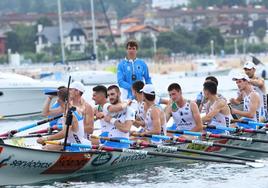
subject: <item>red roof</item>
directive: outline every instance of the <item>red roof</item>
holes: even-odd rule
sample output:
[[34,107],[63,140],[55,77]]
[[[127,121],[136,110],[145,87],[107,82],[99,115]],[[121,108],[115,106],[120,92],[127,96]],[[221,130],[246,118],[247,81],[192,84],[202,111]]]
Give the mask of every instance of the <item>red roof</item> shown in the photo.
[[118,22],[121,24],[125,24],[134,23],[138,23],[141,21],[139,19],[135,18],[125,18],[127,19],[123,19]]

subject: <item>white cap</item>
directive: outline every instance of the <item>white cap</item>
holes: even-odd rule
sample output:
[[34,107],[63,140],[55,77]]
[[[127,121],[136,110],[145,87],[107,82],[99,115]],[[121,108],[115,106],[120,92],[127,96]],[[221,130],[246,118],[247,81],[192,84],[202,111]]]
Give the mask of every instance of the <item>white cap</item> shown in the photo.
[[245,74],[239,73],[241,74],[238,74],[234,76],[233,77],[232,79],[233,81],[245,79],[244,80],[250,81],[250,78]]
[[254,68],[255,69],[256,69],[256,65],[252,62],[250,61],[246,61],[243,68],[250,69]]
[[71,89],[76,89],[83,93],[85,92],[85,87],[81,82],[75,81],[71,83],[70,86]]
[[151,95],[155,95],[155,90],[153,85],[151,84],[147,84],[143,87],[144,88],[140,90],[141,92]]

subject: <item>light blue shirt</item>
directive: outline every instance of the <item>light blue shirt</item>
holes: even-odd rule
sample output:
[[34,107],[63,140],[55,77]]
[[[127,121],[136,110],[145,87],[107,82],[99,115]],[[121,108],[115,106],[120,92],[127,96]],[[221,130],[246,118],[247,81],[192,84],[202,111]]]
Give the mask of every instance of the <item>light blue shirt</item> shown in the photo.
[[[133,83],[138,80],[144,81],[146,85],[147,84],[152,84],[151,79],[151,78],[149,75],[148,67],[145,62],[141,59],[138,59],[136,58],[133,63],[127,59],[126,58],[122,60],[121,60],[117,68],[117,79],[119,87],[120,87],[127,90],[128,91],[128,95],[127,98],[129,99],[133,99],[131,88]],[[136,76],[136,80],[132,80],[132,75],[134,75]]]

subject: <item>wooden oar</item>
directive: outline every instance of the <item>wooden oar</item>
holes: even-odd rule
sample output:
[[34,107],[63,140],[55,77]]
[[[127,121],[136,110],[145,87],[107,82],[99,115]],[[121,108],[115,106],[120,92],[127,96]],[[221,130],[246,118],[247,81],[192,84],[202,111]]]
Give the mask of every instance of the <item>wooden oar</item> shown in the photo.
[[7,132],[0,135],[0,137],[6,137],[10,136],[8,137],[12,136],[17,133],[20,132],[24,131],[37,126],[41,125],[54,120],[57,119],[61,118],[63,116],[62,114],[51,118],[49,118],[45,119],[29,125],[22,127],[21,128],[12,130]]
[[[66,143],[67,146],[73,146],[83,148],[95,149],[108,151],[109,152],[113,152],[111,151],[125,153],[135,155],[148,155],[160,157],[165,157],[182,159],[200,161],[212,162],[221,163],[234,164],[247,166],[256,168],[263,167],[264,167],[264,164],[259,162],[258,163],[254,162],[234,161],[219,159],[210,158],[198,157],[189,156],[171,153],[165,153],[150,151],[143,150],[139,150],[124,148],[118,148],[103,146],[101,146],[101,148],[98,146],[94,146],[82,144],[70,143]],[[46,141],[47,144],[50,144],[63,145],[63,143],[59,141]]]
[[168,130],[167,132],[171,133],[182,134],[196,136],[200,136],[216,138],[224,139],[228,139],[237,140],[253,142],[268,143],[268,140],[255,138],[245,137],[236,136],[228,135],[218,134],[214,134],[207,132],[203,133],[199,132],[195,132],[179,130]]
[[232,127],[221,126],[209,125],[204,125],[203,128],[215,129],[224,130],[232,132],[239,132],[254,133],[264,134],[268,134],[268,131],[262,130],[248,129],[241,127],[232,128]]
[[203,155],[217,157],[225,158],[229,159],[246,161],[253,162],[263,162],[262,160],[258,160],[242,157],[228,155],[217,153],[208,152],[190,149],[186,149],[178,147],[172,146],[168,146],[150,143],[147,142],[142,140],[134,140],[136,141],[118,139],[114,138],[103,137],[95,136],[91,135],[91,138],[98,139],[100,139],[109,141],[122,143],[127,144],[145,146],[143,147],[148,147],[157,148],[161,150],[161,152],[175,152],[173,151],[185,152],[190,153]]
[[225,148],[235,149],[247,151],[262,153],[268,153],[268,150],[264,150],[252,148],[245,147],[241,146],[237,146],[225,144],[215,143],[211,141],[193,140],[180,137],[175,137],[177,136],[172,137],[160,135],[144,135],[143,137],[155,138],[160,139],[166,140],[170,140],[183,143],[191,143],[204,146],[215,146]]

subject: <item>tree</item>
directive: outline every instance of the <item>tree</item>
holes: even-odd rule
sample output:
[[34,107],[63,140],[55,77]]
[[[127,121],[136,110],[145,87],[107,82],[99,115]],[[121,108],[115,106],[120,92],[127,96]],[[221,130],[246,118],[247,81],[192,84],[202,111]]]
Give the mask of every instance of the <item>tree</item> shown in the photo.
[[256,35],[261,42],[263,42],[263,40],[266,34],[266,30],[262,27],[260,28],[258,28],[256,32]]
[[48,18],[46,17],[42,17],[37,20],[37,25],[42,24],[40,25],[47,26],[53,26],[53,22]]
[[142,36],[140,42],[140,48],[142,49],[149,48],[147,49],[153,48],[153,39],[151,37],[147,36]]
[[9,32],[6,33],[7,39],[6,37],[7,45],[7,49],[11,49],[11,52],[18,52],[19,50],[19,38],[17,34],[13,31]]

